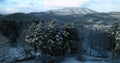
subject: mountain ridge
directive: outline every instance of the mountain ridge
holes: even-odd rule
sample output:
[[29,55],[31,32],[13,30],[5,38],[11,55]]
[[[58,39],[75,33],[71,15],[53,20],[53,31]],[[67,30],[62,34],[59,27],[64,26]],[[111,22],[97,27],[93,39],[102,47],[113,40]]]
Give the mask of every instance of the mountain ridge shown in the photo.
[[97,12],[87,8],[77,7],[67,7],[69,8],[56,9],[46,11],[46,13],[50,14],[63,15],[67,15],[80,14],[94,14],[99,12]]

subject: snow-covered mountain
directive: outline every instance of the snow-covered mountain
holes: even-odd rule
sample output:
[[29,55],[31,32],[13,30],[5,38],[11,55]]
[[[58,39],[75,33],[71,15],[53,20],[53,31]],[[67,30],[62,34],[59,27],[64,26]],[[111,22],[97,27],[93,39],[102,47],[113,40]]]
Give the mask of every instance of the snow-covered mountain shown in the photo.
[[97,12],[87,8],[75,7],[70,7],[68,8],[57,9],[46,11],[46,13],[47,13],[59,15],[67,15],[80,14],[94,14],[99,12]]

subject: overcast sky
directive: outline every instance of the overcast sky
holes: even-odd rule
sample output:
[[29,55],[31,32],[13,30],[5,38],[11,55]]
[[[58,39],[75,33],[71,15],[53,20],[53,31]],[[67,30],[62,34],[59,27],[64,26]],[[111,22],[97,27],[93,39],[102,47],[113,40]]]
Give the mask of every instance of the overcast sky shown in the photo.
[[116,12],[120,11],[120,6],[119,8],[120,4],[120,0],[0,0],[0,13],[5,14],[3,13],[8,13],[23,12],[27,13],[32,12],[39,12],[48,10],[53,9],[57,9],[67,7],[83,7],[87,8],[100,12],[105,12],[118,11]]

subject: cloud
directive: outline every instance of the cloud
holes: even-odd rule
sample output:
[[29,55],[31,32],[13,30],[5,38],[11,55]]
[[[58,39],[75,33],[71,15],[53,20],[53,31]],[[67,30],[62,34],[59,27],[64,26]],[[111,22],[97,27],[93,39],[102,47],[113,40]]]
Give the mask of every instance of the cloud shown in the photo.
[[119,5],[120,1],[120,0],[0,0],[0,12],[8,13],[21,12],[29,13],[30,12],[37,12],[44,11],[52,9],[57,9],[67,7],[86,7],[96,11],[104,12],[115,11],[120,11],[120,7],[119,9],[120,3]]
[[44,6],[53,7],[79,7],[86,3],[90,1],[91,0],[44,0],[43,3]]
[[120,6],[119,2],[120,4],[120,0],[103,0],[105,1],[101,0],[98,0],[90,2],[88,6],[87,7],[94,10],[101,12],[107,12],[116,11],[120,11],[119,6]]
[[6,7],[4,8],[0,8],[5,11],[4,12],[10,13],[19,12],[21,12],[19,10],[13,7]]
[[1,8],[0,13],[3,14],[7,14],[11,13],[20,12],[18,9],[11,7],[4,7],[6,8]]
[[7,0],[6,3],[1,5],[0,3],[0,13],[6,13],[4,14],[8,13],[12,13],[21,12],[27,13],[32,12],[38,12],[39,11],[40,13],[41,9],[41,6],[39,5],[41,5],[39,1],[38,3],[38,0],[35,1],[31,0],[18,0],[20,1],[16,0],[11,0],[13,1]]

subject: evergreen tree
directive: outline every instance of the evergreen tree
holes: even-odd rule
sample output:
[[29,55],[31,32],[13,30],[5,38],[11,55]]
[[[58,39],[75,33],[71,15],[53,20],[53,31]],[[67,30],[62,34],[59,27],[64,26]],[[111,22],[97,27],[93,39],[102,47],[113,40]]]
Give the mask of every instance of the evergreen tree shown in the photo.
[[47,54],[53,56],[59,56],[64,55],[66,51],[70,53],[74,53],[77,49],[76,43],[77,39],[75,38],[77,38],[77,34],[75,30],[75,27],[74,29],[72,24],[72,26],[65,25],[67,26],[58,26],[58,23],[54,21],[48,22],[41,22],[40,20],[40,23],[36,23],[34,22],[30,27],[28,31],[28,33],[25,40],[26,43],[24,44],[26,44],[33,49],[35,53],[39,51],[40,53],[44,53],[41,55],[45,55]]
[[[113,59],[115,59],[117,57],[119,60],[120,48],[120,24],[119,23],[115,23],[111,26],[110,33],[109,31],[111,38],[115,44],[114,48]],[[117,53],[117,54],[116,55],[116,53]]]

